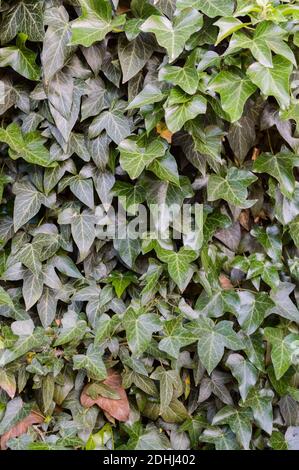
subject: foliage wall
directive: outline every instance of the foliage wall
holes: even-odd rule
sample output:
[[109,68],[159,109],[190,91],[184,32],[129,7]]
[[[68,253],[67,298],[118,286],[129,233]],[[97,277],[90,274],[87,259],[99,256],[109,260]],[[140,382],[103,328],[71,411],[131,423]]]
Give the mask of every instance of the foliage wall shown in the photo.
[[[294,449],[299,448],[298,405],[299,310],[297,306],[299,274],[299,185],[296,179],[299,163],[299,72],[299,3],[291,0],[1,0],[0,5],[0,145],[1,157],[0,194],[2,199],[0,229],[0,432],[2,449]],[[189,204],[199,209],[194,216],[195,233],[183,229],[180,237],[163,237],[163,219],[156,223],[156,234],[144,232],[141,238],[104,238],[101,232],[113,223],[110,211],[120,203],[127,212],[126,223],[136,221],[138,205]]]

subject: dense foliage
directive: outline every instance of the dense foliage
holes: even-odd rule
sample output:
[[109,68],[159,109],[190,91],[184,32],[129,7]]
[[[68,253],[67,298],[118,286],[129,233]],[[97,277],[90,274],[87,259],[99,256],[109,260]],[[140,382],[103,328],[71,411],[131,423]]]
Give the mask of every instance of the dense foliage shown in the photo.
[[[0,95],[1,202],[0,241],[0,425],[1,449],[299,449],[299,311],[297,307],[299,275],[299,184],[296,180],[299,164],[299,48],[299,2],[285,0],[1,0]],[[176,210],[187,203],[192,206],[193,232],[183,224],[177,236],[176,212],[166,239],[167,216],[155,217],[155,208],[176,204]],[[154,228],[137,238],[129,235],[138,222],[138,204],[145,205],[148,217],[154,218]],[[108,237],[113,221],[112,208],[127,212],[121,223],[129,228],[126,237]]]

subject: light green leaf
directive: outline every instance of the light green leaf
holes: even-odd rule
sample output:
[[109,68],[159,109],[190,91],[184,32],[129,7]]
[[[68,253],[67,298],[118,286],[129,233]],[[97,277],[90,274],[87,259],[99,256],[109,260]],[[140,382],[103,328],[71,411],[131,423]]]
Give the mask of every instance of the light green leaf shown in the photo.
[[275,56],[273,59],[273,68],[266,67],[257,62],[254,63],[248,68],[247,73],[251,81],[260,88],[261,92],[266,96],[272,96],[276,98],[280,106],[283,110],[289,107],[290,103],[289,81],[293,68],[292,64],[286,59],[280,56]]
[[275,155],[268,153],[263,153],[258,157],[254,163],[253,167],[253,171],[260,173],[267,173],[273,177],[279,182],[281,191],[286,197],[291,198],[295,189],[295,178],[293,172],[294,166],[299,166],[299,158],[296,154],[289,152],[281,152]]
[[87,350],[86,354],[78,354],[73,356],[73,365],[75,370],[85,369],[87,372],[90,379],[96,380],[100,381],[105,379],[107,377],[107,373],[105,365],[103,361],[103,352],[99,349],[91,345]]
[[167,65],[161,69],[160,68],[159,75],[159,80],[168,82],[174,85],[179,86],[182,90],[191,95],[193,95],[197,90],[199,82],[199,77],[198,73],[196,69],[190,66],[186,65],[184,67],[172,66]]
[[123,321],[123,325],[126,331],[127,338],[130,349],[134,355],[139,356],[144,352],[145,352],[151,341],[152,334],[160,329],[161,327],[159,318],[155,315],[151,313],[146,313],[146,309],[140,308],[135,310],[133,307],[129,307],[126,311],[124,315]]
[[122,141],[118,147],[120,154],[120,162],[121,166],[129,175],[131,179],[136,179],[151,162],[157,158],[161,157],[165,154],[167,145],[162,139],[156,139],[148,143],[141,139],[135,137],[131,137]]
[[146,84],[142,91],[136,96],[128,106],[127,108],[128,110],[132,109],[137,108],[158,102],[162,101],[165,97],[160,88],[153,84]]
[[180,182],[178,170],[176,160],[168,151],[162,158],[158,158],[151,162],[147,168],[149,170],[155,174],[159,178],[164,181],[168,181],[180,187]]
[[284,42],[288,33],[278,25],[268,21],[262,21],[257,27],[252,38],[242,32],[238,32],[234,34],[231,40],[226,55],[242,48],[249,48],[255,58],[262,66],[271,68],[275,66],[275,57],[272,61],[272,51],[281,56],[280,59],[284,58],[296,66],[296,60],[292,51],[286,43]]
[[43,138],[38,131],[34,131],[24,134],[22,133],[21,129],[17,123],[10,123],[5,129],[0,127],[0,141],[4,142],[10,147],[9,152],[9,156],[13,159],[23,158],[25,160],[30,163],[46,167],[53,167],[57,165],[57,163],[52,161],[48,150],[44,145],[46,139]]
[[80,0],[80,3],[82,11],[82,15],[71,23],[72,33],[71,44],[79,44],[86,47],[91,46],[94,42],[99,41],[105,38],[106,34],[124,24],[125,20],[125,16],[123,15],[112,17],[112,9],[109,0]]
[[1,285],[0,288],[0,305],[5,305],[9,306],[12,309],[14,309],[14,305],[13,301],[10,296],[8,292],[6,292],[4,288]]
[[180,54],[183,50],[186,42],[192,34],[201,29],[203,22],[202,15],[197,10],[190,8],[183,11],[176,16],[175,17],[173,23],[166,17],[153,15],[148,18],[141,26],[141,30],[145,32],[150,32],[154,33],[160,46],[165,47],[169,56],[170,62],[173,62]]
[[249,208],[257,201],[253,200],[247,200],[247,187],[257,180],[257,177],[247,170],[241,170],[233,167],[229,169],[225,178],[217,175],[210,175],[209,177],[207,190],[208,192],[208,201],[214,201],[219,199],[223,199],[232,204],[242,208]]
[[[238,121],[242,115],[244,106],[247,100],[255,91],[256,87],[247,77],[235,72],[225,71],[221,71],[210,81],[208,86],[210,90],[215,91],[220,94],[222,107],[223,109],[230,117],[231,122]],[[234,99],[231,99],[233,95]]]
[[233,33],[251,23],[245,23],[241,22],[238,18],[232,17],[223,17],[214,23],[214,25],[218,26],[219,30],[218,36],[215,45],[217,45],[227,37],[231,35]]
[[124,272],[113,271],[110,275],[108,279],[112,284],[118,297],[119,298],[120,298],[126,289],[132,282],[136,282],[136,276],[131,272]]
[[284,333],[282,329],[270,327],[265,327],[264,332],[265,338],[269,341],[272,347],[271,354],[271,358],[272,360],[276,378],[278,381],[284,375],[292,364],[295,353],[298,348],[299,342],[299,334],[290,334],[284,337]]
[[205,114],[206,110],[207,103],[205,98],[201,95],[197,95],[190,97],[186,95],[178,88],[174,88],[171,92],[168,99],[164,105],[165,113],[165,119],[167,127],[172,133],[174,133],[182,129],[186,122],[193,119],[200,114]]
[[181,9],[185,8],[190,7],[196,8],[202,11],[203,13],[212,18],[219,16],[229,16],[233,13],[234,9],[234,0],[177,0],[177,8]]
[[38,81],[40,77],[40,69],[36,62],[37,54],[31,50],[26,47],[25,44],[27,37],[24,33],[18,35],[16,46],[8,46],[0,49],[0,67],[10,66],[17,72],[21,75],[30,80]]
[[192,250],[183,247],[177,252],[170,250],[166,250],[162,248],[158,245],[156,245],[156,252],[159,259],[163,262],[167,263],[168,271],[170,276],[173,280],[178,286],[181,291],[185,289],[193,274],[193,270],[191,266],[191,262],[196,260],[198,256],[196,252]]

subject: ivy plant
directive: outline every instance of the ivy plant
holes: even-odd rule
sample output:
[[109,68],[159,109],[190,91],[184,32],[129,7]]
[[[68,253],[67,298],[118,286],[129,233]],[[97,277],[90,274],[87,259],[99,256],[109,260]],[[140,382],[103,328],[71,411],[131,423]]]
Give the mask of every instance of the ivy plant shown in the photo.
[[2,449],[45,450],[82,449],[299,450],[299,417],[299,169],[299,3],[295,0],[0,0],[0,445]]

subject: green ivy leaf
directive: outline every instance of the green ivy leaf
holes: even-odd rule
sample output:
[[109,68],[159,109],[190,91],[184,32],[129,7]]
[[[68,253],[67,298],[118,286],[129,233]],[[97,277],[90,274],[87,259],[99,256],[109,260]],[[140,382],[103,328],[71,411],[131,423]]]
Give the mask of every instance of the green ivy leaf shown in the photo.
[[141,139],[132,137],[122,141],[118,148],[120,152],[120,163],[122,167],[129,175],[131,179],[136,179],[149,164],[157,158],[162,157],[166,151],[166,144],[159,138],[148,143]]
[[130,306],[126,311],[123,320],[123,325],[126,331],[127,338],[129,346],[134,355],[138,356],[142,354],[148,347],[151,341],[152,334],[157,331],[161,328],[160,322],[157,316],[151,313],[146,313],[146,310],[142,308],[136,309]]
[[254,418],[260,428],[262,429],[270,435],[272,434],[273,424],[273,415],[272,402],[274,394],[272,390],[268,389],[262,389],[252,388],[248,394],[247,398],[244,403],[244,407],[250,407],[252,410]]
[[32,131],[24,135],[17,123],[11,123],[5,128],[0,128],[0,141],[4,142],[10,147],[9,154],[12,159],[17,159],[21,157],[29,163],[35,164],[46,167],[52,167],[56,166],[56,162],[51,161],[50,153],[44,145],[45,141],[38,131]]
[[243,348],[242,342],[232,328],[232,322],[226,321],[222,321],[217,324],[214,324],[213,320],[203,317],[194,322],[190,323],[188,326],[191,330],[193,334],[198,336],[198,345],[197,347],[199,358],[209,374],[214,370],[221,360],[224,353],[224,348],[226,347],[234,350],[238,350]]
[[155,159],[154,161],[150,163],[147,169],[154,173],[157,177],[164,181],[168,181],[176,186],[180,186],[180,180],[176,160],[168,151],[163,157]]
[[119,299],[129,285],[136,282],[136,277],[133,273],[129,272],[125,272],[123,273],[121,272],[113,271],[110,275],[108,279],[112,284]]
[[234,9],[234,2],[231,0],[178,0],[177,4],[177,8],[184,9],[182,8],[191,7],[200,9],[203,13],[212,18],[219,16],[229,16],[233,13]]
[[256,176],[249,171],[245,170],[239,170],[236,168],[230,168],[225,178],[217,175],[210,175],[207,188],[209,201],[214,201],[218,199],[223,199],[230,203],[239,207],[246,208],[250,207],[257,201],[253,200],[247,200],[247,187],[257,180]]
[[46,339],[44,330],[41,328],[36,328],[30,335],[26,334],[19,337],[19,338],[12,348],[3,350],[0,356],[0,368],[14,361],[20,357],[24,355],[30,351],[41,348],[47,344],[47,339]]
[[154,51],[141,35],[132,41],[128,41],[123,37],[120,38],[118,44],[118,54],[123,75],[123,83],[127,82],[135,76],[145,65],[151,56]]
[[17,259],[29,269],[36,277],[40,274],[42,267],[39,257],[39,252],[34,244],[29,243],[25,243],[22,247],[18,252],[16,256]]
[[288,108],[290,104],[289,81],[293,66],[288,60],[280,56],[275,56],[273,59],[273,68],[267,67],[257,62],[253,63],[247,70],[247,74],[252,82],[258,87],[265,96],[272,96],[276,98],[282,110]]
[[90,379],[96,380],[100,381],[105,379],[107,377],[107,373],[105,365],[102,358],[103,354],[101,351],[92,345],[87,350],[86,354],[78,354],[73,356],[73,364],[75,370],[85,369],[87,372]]
[[217,45],[224,40],[224,39],[240,29],[241,29],[251,23],[245,23],[241,22],[238,18],[232,17],[223,17],[214,23],[219,29],[219,31],[215,45]]
[[146,84],[142,91],[136,96],[128,106],[127,108],[128,110],[145,106],[156,103],[162,101],[165,97],[160,88],[153,84]]
[[164,67],[159,71],[159,80],[168,82],[174,85],[179,86],[182,90],[191,95],[193,95],[197,90],[199,82],[199,77],[198,73],[195,68],[187,65],[183,66],[185,67],[171,66],[168,65]]
[[280,380],[287,371],[293,362],[292,360],[294,356],[299,339],[299,335],[291,334],[284,336],[284,333],[282,329],[270,327],[266,327],[264,331],[265,337],[270,343],[272,347],[271,353],[271,357],[275,373],[276,379]]
[[9,42],[19,33],[25,33],[31,41],[43,41],[44,34],[43,19],[43,1],[37,1],[33,2],[30,0],[25,0],[19,2],[4,12],[1,24],[1,43],[4,44]]
[[235,51],[239,49],[249,48],[255,58],[262,66],[270,68],[275,67],[276,63],[280,63],[274,59],[272,61],[272,51],[291,62],[296,66],[296,60],[292,51],[286,43],[284,42],[286,38],[287,32],[282,28],[280,26],[269,21],[262,21],[257,27],[252,38],[241,32],[235,33],[231,39],[227,53]]
[[48,26],[43,43],[43,48],[41,56],[44,77],[47,84],[54,74],[63,68],[64,64],[71,55],[73,50],[69,45],[71,37],[71,31],[68,14],[65,8],[61,5],[60,7],[53,7],[47,11],[47,18],[46,18]]
[[36,62],[37,54],[25,46],[27,38],[27,34],[19,33],[16,43],[16,46],[8,46],[0,49],[0,66],[3,67],[10,66],[17,72],[21,75],[30,80],[38,81],[40,77],[40,69]]
[[14,191],[16,195],[15,202],[13,218],[14,222],[14,228],[16,232],[26,223],[36,215],[39,211],[41,207],[43,200],[43,195],[29,182],[20,182],[14,185]]
[[253,334],[258,328],[264,320],[266,315],[271,313],[276,304],[269,298],[268,294],[263,292],[255,293],[245,291],[243,292],[239,292],[240,303],[236,309],[235,313],[238,319],[238,321],[244,331],[249,335]]
[[182,291],[185,289],[186,285],[190,280],[193,274],[193,271],[190,265],[191,262],[196,260],[198,256],[196,252],[192,250],[183,247],[177,252],[170,250],[166,250],[162,248],[158,245],[156,245],[156,252],[159,259],[163,262],[167,263],[168,271],[170,276],[180,289]]
[[231,370],[233,375],[236,379],[238,381],[240,393],[243,402],[246,398],[250,389],[255,386],[258,379],[258,370],[248,361],[242,356],[238,354],[230,354],[226,362],[226,366]]
[[196,342],[197,338],[193,333],[182,326],[182,321],[181,317],[174,318],[176,319],[166,320],[163,324],[163,330],[165,335],[159,343],[159,350],[165,352],[172,357],[177,358],[179,357],[180,349],[193,343]]
[[242,446],[245,450],[249,450],[249,444],[251,439],[252,431],[252,426],[250,418],[250,414],[246,411],[240,411],[229,406],[225,406],[214,416],[212,424],[215,425],[224,424],[228,424],[233,432],[236,434],[237,439]]
[[291,321],[298,322],[299,318],[299,311],[295,304],[292,301],[289,296],[293,292],[295,285],[291,283],[287,282],[280,282],[278,288],[270,292],[271,298],[275,303],[275,307],[273,308],[273,312]]
[[[229,115],[231,122],[238,121],[242,115],[244,106],[247,100],[255,91],[256,87],[247,77],[235,72],[226,71],[222,71],[208,83],[209,89],[220,94],[223,110]],[[232,100],[232,95],[235,98]]]
[[141,26],[141,31],[154,33],[160,46],[165,47],[169,56],[170,62],[173,62],[183,50],[186,42],[192,34],[200,30],[203,23],[202,15],[197,10],[190,8],[184,10],[175,17],[173,23],[166,17],[153,15],[148,18]]
[[112,10],[109,0],[80,0],[80,3],[82,11],[82,15],[77,19],[72,22],[72,33],[71,44],[79,44],[86,47],[91,46],[94,42],[103,40],[105,38],[106,34],[124,24],[125,20],[125,16],[121,15],[114,18],[112,16]]
[[131,133],[128,119],[124,115],[120,110],[116,109],[112,109],[108,111],[104,111],[95,118],[89,127],[89,137],[94,138],[100,135],[103,130],[105,129],[109,137],[117,144],[119,144]]
[[201,95],[197,95],[190,97],[181,92],[180,89],[174,88],[171,92],[164,106],[165,112],[165,119],[167,127],[172,133],[178,132],[184,125],[188,121],[193,119],[200,114],[205,114],[206,110],[207,103],[205,98]]
[[253,171],[260,173],[266,173],[270,175],[276,179],[279,183],[281,192],[287,197],[291,198],[295,189],[295,180],[294,176],[293,171],[294,166],[299,166],[299,157],[293,153],[289,152],[281,152],[275,155],[268,153],[264,153],[259,156],[254,163]]

